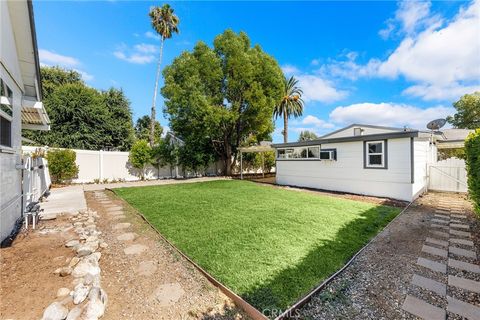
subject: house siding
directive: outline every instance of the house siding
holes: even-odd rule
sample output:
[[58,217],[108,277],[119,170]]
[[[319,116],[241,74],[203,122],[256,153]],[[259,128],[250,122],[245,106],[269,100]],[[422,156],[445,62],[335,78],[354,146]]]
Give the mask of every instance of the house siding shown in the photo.
[[388,169],[381,170],[368,168],[364,168],[363,141],[322,144],[320,148],[324,149],[337,148],[337,161],[313,161],[291,160],[278,160],[276,179],[278,184],[313,188],[392,198],[409,201],[412,199],[410,144],[410,138],[388,139]]

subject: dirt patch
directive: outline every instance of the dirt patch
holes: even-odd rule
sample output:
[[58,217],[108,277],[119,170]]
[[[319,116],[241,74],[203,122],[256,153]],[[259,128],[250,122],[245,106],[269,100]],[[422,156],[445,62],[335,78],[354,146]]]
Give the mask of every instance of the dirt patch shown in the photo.
[[65,241],[72,239],[76,236],[71,230],[71,224],[66,217],[60,217],[53,221],[41,221],[38,229],[34,231],[22,231],[16,238],[11,247],[0,249],[0,269],[1,273],[0,294],[0,319],[40,319],[44,310],[51,302],[55,301],[57,290],[62,287],[71,287],[71,279],[54,274],[55,270],[66,265],[74,255],[72,250],[64,246]]
[[[103,232],[102,236],[109,246],[103,250],[101,263],[102,273],[102,284],[109,297],[109,301],[104,319],[248,319],[245,315],[235,307],[232,301],[195,269],[182,257],[178,254],[128,206],[127,206],[111,192],[104,192],[113,204],[123,207],[125,217],[119,220],[106,209],[110,204],[106,206],[98,201],[93,192],[86,192],[88,207],[96,211],[100,216],[97,222],[98,228]],[[118,228],[118,223],[122,223],[125,228]],[[125,237],[125,233],[134,235],[134,237]]]

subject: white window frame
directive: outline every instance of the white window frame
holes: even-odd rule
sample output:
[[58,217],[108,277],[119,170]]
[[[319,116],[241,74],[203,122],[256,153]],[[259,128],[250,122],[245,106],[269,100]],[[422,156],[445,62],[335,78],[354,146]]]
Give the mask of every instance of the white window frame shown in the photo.
[[[365,167],[370,168],[386,168],[386,141],[384,140],[380,140],[376,141],[366,141],[365,144]],[[380,143],[382,147],[382,152],[378,152],[372,153],[369,152],[369,145],[372,144],[378,144]],[[370,156],[374,156],[372,155],[381,155],[381,164],[370,164]]]
[[[311,146],[290,147],[282,148],[278,148],[276,154],[276,160],[281,161],[287,160],[294,161],[316,160],[320,160],[320,156],[316,157],[308,157],[309,153],[309,148],[318,148],[319,154],[321,150],[321,149],[320,145],[313,145]],[[295,149],[301,149],[299,148],[304,148],[308,151],[306,153],[307,157],[303,158],[294,158],[293,156],[295,153]],[[285,157],[281,159],[278,155],[280,150],[285,150]],[[287,150],[293,150],[293,152],[287,152]]]
[[12,96],[11,97],[5,96],[0,96],[0,104],[5,105],[11,110],[12,114],[12,115],[7,114],[6,112],[1,109],[0,110],[0,116],[2,117],[6,120],[10,122],[10,146],[6,145],[0,144],[0,152],[5,152],[3,151],[9,152],[13,150],[13,114],[13,97],[14,93],[8,85],[4,79],[1,79],[0,84],[1,85],[3,86],[2,90],[6,95],[10,91]]

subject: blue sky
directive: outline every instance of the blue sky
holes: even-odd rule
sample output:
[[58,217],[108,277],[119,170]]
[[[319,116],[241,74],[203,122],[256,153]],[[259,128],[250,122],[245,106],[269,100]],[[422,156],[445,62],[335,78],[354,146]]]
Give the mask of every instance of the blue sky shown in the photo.
[[[286,74],[297,76],[304,91],[305,109],[302,118],[291,119],[289,129],[290,140],[296,140],[299,131],[307,129],[321,135],[354,122],[393,126],[407,126],[422,129],[429,120],[446,116],[453,113],[452,103],[462,95],[480,89],[480,1],[396,2],[392,1],[346,2],[170,2],[180,20],[180,33],[165,43],[163,66],[167,65],[184,50],[191,50],[196,42],[201,40],[211,45],[214,37],[228,28],[246,32],[254,43],[276,58]],[[48,65],[57,65],[78,70],[89,85],[101,89],[112,87],[122,88],[130,100],[135,119],[149,113],[153,92],[156,62],[159,43],[151,28],[148,15],[149,7],[163,2],[119,1],[94,2],[88,1],[34,1],[36,25],[41,63]],[[282,122],[278,119],[273,141],[281,141]],[[158,117],[163,126],[169,126],[160,111]],[[164,102],[161,98],[157,105],[158,110],[162,109]]]

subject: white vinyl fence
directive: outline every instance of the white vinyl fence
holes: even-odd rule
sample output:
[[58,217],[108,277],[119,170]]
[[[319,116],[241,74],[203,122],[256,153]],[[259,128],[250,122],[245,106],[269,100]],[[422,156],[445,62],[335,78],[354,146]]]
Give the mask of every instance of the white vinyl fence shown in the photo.
[[50,189],[51,183],[48,167],[48,163],[47,160],[41,157],[35,158],[29,156],[25,156],[23,160],[24,171],[23,172],[23,180],[24,204],[25,208],[32,203],[38,202],[41,197]]
[[[76,153],[76,163],[79,167],[79,173],[77,179],[73,180],[73,183],[92,183],[97,181],[135,181],[140,179],[139,170],[132,167],[128,160],[129,152],[111,151],[103,151],[83,150],[73,149]],[[207,168],[196,173],[185,170],[181,167],[164,167],[148,166],[146,171],[145,178],[150,180],[153,179],[160,179],[176,177],[192,177],[198,174],[211,176],[220,175],[222,166],[218,163],[214,163]],[[40,147],[26,146],[22,146],[23,153],[31,153]]]
[[430,165],[429,174],[429,189],[439,191],[462,192],[468,192],[467,179],[467,174],[464,160],[455,158],[451,158],[439,161]]

